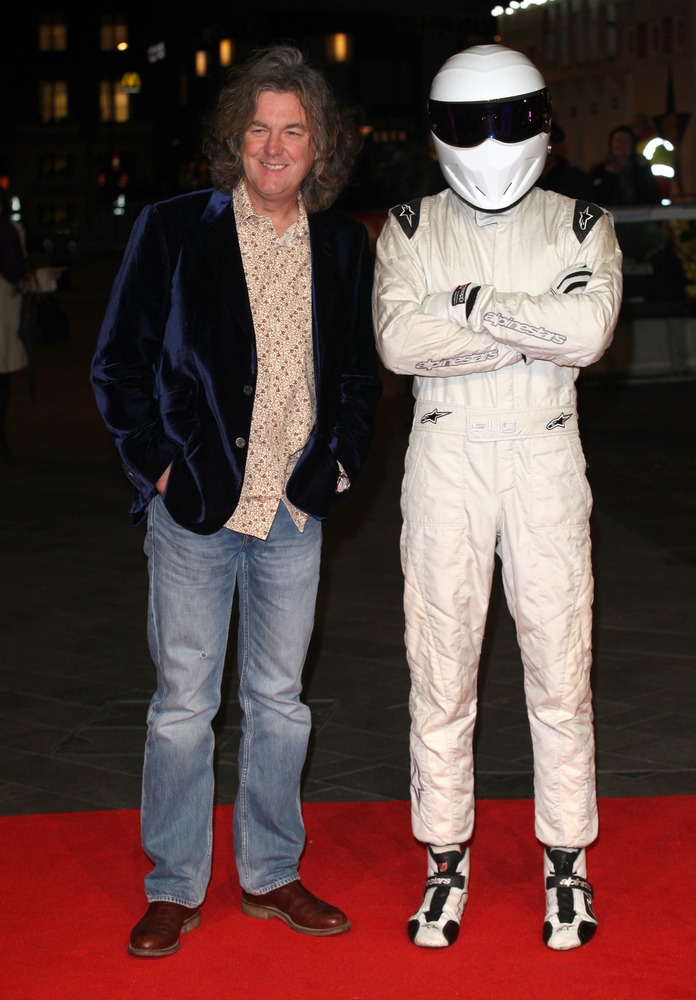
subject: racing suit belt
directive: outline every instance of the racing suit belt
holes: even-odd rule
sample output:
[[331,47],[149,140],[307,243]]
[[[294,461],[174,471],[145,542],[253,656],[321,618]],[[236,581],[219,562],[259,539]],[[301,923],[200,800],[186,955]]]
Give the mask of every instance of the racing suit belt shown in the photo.
[[542,437],[549,435],[578,434],[575,406],[549,408],[505,410],[473,408],[418,399],[414,413],[414,425],[430,425],[440,433],[464,434],[472,441],[501,441],[517,438]]

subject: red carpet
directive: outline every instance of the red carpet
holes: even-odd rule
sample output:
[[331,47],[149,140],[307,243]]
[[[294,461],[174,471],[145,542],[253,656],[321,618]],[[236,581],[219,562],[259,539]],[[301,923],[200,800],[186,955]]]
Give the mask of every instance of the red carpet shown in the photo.
[[472,858],[471,894],[458,943],[445,951],[418,950],[407,939],[404,923],[418,902],[425,865],[423,849],[411,839],[407,802],[307,804],[308,848],[300,871],[308,887],[346,909],[354,924],[350,933],[318,940],[293,933],[278,920],[262,921],[242,916],[231,848],[231,807],[216,811],[215,867],[200,929],[183,937],[180,953],[162,960],[139,960],[126,956],[127,933],[145,908],[141,882],[149,864],[140,851],[138,811],[83,813],[0,818],[3,851],[2,996],[7,1000],[124,1000],[191,1000],[316,998],[346,1000],[688,1000],[696,999],[696,944],[693,887],[696,796],[605,800],[600,803],[601,838],[588,854],[600,928],[588,947],[566,954],[551,953],[541,941],[543,899],[541,851],[533,836],[532,804],[528,801],[481,801]]

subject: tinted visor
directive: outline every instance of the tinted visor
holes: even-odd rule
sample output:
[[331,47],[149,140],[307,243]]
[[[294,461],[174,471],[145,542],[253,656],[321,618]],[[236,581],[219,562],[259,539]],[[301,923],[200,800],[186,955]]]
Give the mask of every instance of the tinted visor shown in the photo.
[[551,104],[548,88],[533,93],[509,99],[495,100],[488,102],[466,103],[442,102],[430,99],[428,106],[431,130],[435,136],[445,144],[460,148],[468,148],[476,146],[488,139],[492,139],[511,144],[518,143],[550,129]]

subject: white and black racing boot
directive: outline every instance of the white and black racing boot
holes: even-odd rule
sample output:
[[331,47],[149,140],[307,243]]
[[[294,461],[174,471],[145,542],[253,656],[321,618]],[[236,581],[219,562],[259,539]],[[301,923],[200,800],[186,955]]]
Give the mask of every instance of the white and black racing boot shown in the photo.
[[411,941],[418,946],[432,948],[448,947],[456,941],[467,898],[469,874],[469,852],[467,847],[460,851],[458,844],[440,847],[428,845],[428,870],[424,898],[419,910],[409,919],[407,929]]
[[586,860],[584,848],[563,848],[545,847],[544,852],[544,867],[546,898],[546,912],[543,930],[543,940],[549,948],[559,951],[575,949],[589,942],[597,930],[597,921],[592,908],[593,889],[586,877]]

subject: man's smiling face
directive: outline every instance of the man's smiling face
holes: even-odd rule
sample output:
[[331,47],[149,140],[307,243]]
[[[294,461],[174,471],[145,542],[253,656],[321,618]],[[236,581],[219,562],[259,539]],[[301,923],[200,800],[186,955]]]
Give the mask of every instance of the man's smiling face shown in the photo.
[[297,95],[291,92],[278,93],[264,90],[259,96],[254,117],[241,140],[241,156],[246,184],[254,209],[261,214],[278,212],[296,201],[298,192],[316,157],[310,122],[302,104]]

